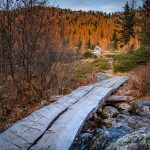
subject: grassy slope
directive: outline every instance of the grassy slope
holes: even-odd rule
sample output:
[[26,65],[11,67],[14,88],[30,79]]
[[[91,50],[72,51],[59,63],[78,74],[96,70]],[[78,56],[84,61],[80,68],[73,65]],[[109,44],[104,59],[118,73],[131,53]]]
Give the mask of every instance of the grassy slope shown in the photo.
[[130,83],[133,90],[136,90],[133,92],[140,97],[146,97],[150,95],[150,48],[139,48],[138,50],[130,53],[124,54],[122,54],[116,57],[114,63],[114,67],[113,65],[114,72],[127,72],[132,76],[133,76],[131,83]]
[[122,54],[116,57],[114,63],[114,68],[113,66],[114,72],[127,72],[139,66],[147,63],[150,59],[150,48],[139,48],[138,50],[130,53],[124,54]]
[[88,62],[85,66],[84,64],[84,69],[80,70],[78,70],[78,75],[77,76],[78,80],[81,78],[85,78],[87,74],[93,73],[104,72],[106,70],[110,69],[110,66],[108,62],[106,61],[108,60],[106,60],[102,57],[95,59],[93,62],[88,64]]
[[106,60],[102,57],[99,58],[96,58],[93,62],[89,63],[81,64],[83,63],[81,63],[79,68],[77,68],[75,81],[73,82],[79,82],[84,80],[84,82],[86,82],[85,80],[88,80],[90,76],[100,72],[106,72],[104,71],[110,69],[110,64],[106,61],[108,60]]

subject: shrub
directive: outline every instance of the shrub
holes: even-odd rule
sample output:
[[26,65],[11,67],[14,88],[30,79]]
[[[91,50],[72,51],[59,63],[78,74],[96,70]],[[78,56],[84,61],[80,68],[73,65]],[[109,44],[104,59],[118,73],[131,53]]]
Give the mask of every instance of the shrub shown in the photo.
[[134,80],[133,85],[133,89],[137,89],[139,94],[139,96],[150,96],[150,61],[147,65],[143,65],[139,67],[138,67],[132,71],[132,74],[134,75],[133,82]]
[[87,59],[88,58],[94,58],[94,59],[98,57],[92,53],[93,52],[88,51],[83,54],[83,58]]
[[99,58],[94,60],[92,64],[93,67],[95,68],[96,72],[102,72],[106,70],[110,69],[110,65],[107,60],[102,57]]
[[150,48],[141,48],[136,51],[125,54],[122,54],[116,57],[115,56],[114,62],[114,66],[113,68],[115,72],[127,72],[135,68],[135,67],[139,67],[137,66],[145,64],[150,60]]

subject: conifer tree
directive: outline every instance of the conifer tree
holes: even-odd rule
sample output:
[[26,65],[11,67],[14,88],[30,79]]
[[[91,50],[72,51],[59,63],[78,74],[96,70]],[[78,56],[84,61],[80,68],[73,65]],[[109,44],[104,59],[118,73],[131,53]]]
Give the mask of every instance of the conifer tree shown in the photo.
[[122,46],[123,46],[129,43],[129,42],[132,36],[133,38],[134,36],[134,23],[135,25],[134,18],[134,14],[128,3],[128,1],[123,8],[124,8],[123,16],[121,16],[118,24],[121,25],[121,30],[119,31],[120,35],[120,38],[119,39]]
[[80,50],[82,46],[82,41],[80,37],[77,45],[77,46],[79,50]]
[[91,49],[91,46],[90,37],[87,44],[87,48],[90,49]]
[[142,22],[143,23],[142,26],[142,39],[141,42],[142,40],[142,45],[146,46],[150,46],[150,0],[143,0],[143,12],[144,16]]
[[113,36],[113,44],[115,49],[118,49],[118,39],[117,34],[115,29]]

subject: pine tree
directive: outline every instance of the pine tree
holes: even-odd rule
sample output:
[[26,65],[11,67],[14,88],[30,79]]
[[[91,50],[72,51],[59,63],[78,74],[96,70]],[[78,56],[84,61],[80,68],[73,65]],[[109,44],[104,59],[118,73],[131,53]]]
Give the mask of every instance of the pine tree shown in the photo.
[[82,41],[80,37],[77,45],[77,46],[79,50],[80,50],[82,46]]
[[132,36],[133,38],[134,36],[134,24],[135,24],[134,20],[134,16],[133,12],[128,3],[128,1],[123,8],[124,8],[123,16],[121,16],[119,21],[119,25],[121,25],[121,30],[119,31],[120,35],[120,42],[122,46],[123,46],[129,43],[129,42]]
[[141,42],[142,40],[142,45],[146,46],[150,46],[150,0],[144,0],[143,3],[143,10],[144,16],[142,22],[143,23],[142,26],[142,39]]
[[118,49],[118,39],[117,34],[115,29],[113,36],[113,44],[115,49]]
[[87,48],[90,49],[91,49],[91,46],[90,37],[87,44]]

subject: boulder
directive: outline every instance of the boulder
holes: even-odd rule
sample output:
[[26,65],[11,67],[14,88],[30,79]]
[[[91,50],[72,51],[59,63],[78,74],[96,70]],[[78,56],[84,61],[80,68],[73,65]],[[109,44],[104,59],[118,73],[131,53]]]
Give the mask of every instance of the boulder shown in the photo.
[[64,96],[62,95],[52,95],[51,97],[51,101],[54,102],[58,100],[62,97]]
[[119,121],[126,123],[127,123],[130,128],[137,129],[144,127],[145,127],[149,128],[150,126],[150,120],[146,118],[138,116],[128,115],[123,115],[119,114],[121,115],[117,116],[116,120]]
[[110,77],[108,76],[104,73],[97,73],[96,76],[97,80],[101,80],[99,81],[107,79]]
[[[97,128],[93,135],[93,138],[85,143],[86,147],[85,145],[84,149],[92,150],[95,149],[93,150],[98,150],[105,149],[108,145],[109,147],[110,143],[115,142],[121,137],[125,135],[132,130],[126,125],[128,124],[120,123],[119,123],[115,126],[110,127],[112,128]],[[79,149],[81,149],[80,147]]]
[[48,101],[46,100],[41,100],[41,105],[43,106],[48,104]]
[[88,143],[93,137],[94,136],[90,133],[86,133],[88,132],[80,134],[78,138],[76,138],[76,139],[72,145],[71,144],[70,150],[72,150],[81,149],[81,150],[86,148],[85,142],[86,143]]
[[132,131],[134,132],[127,134],[124,136],[120,138],[114,143],[110,144],[106,149],[107,150],[150,150],[150,129],[148,128],[142,128],[136,131]]
[[90,133],[83,133],[82,135],[81,133],[80,140],[82,141],[86,141],[92,138],[94,136]]
[[105,145],[107,145],[107,144],[109,141],[109,133],[103,129],[99,128],[98,129],[97,127],[96,132],[92,140],[88,142],[86,147],[84,148],[90,150],[95,150],[104,149]]
[[134,105],[134,109],[136,110],[134,110],[136,114],[142,117],[144,117],[150,119],[150,100],[139,100],[135,101],[133,105]]
[[127,103],[121,102],[123,103],[119,103],[115,106],[123,112],[128,112],[132,109],[131,105],[130,105]]
[[120,113],[119,112],[115,107],[109,106],[105,106],[102,112],[102,116],[105,118],[111,118],[116,116]]
[[103,125],[104,123],[105,127],[109,128],[115,125],[116,124],[116,120],[113,118],[108,118],[103,120]]

